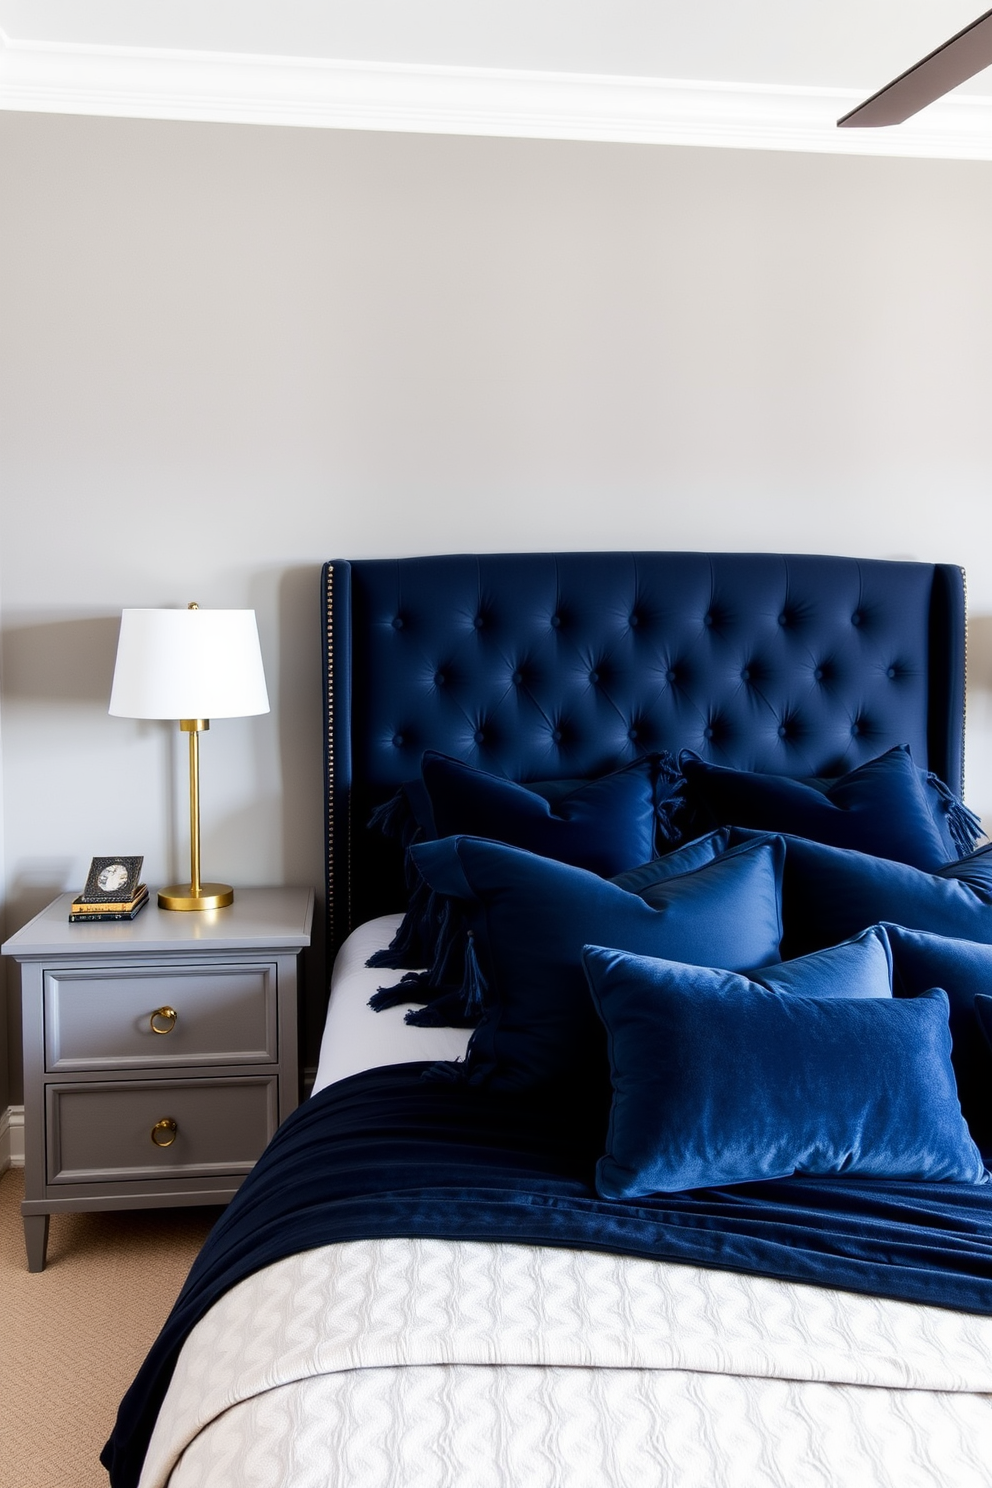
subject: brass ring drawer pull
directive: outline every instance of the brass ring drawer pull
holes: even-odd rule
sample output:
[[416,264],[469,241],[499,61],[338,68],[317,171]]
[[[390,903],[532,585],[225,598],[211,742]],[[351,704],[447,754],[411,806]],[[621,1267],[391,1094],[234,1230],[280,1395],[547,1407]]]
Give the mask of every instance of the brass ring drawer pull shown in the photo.
[[161,1148],[167,1148],[175,1142],[178,1130],[176,1121],[172,1118],[164,1118],[155,1124],[151,1130],[151,1139],[154,1145]]
[[162,1006],[150,1015],[150,1027],[153,1034],[165,1035],[171,1032],[176,1026],[178,1015],[175,1009],[168,1006]]

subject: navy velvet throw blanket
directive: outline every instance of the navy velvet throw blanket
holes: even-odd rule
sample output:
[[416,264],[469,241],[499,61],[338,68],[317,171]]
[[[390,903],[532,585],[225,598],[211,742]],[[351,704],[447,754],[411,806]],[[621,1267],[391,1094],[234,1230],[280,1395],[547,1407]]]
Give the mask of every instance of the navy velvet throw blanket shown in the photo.
[[147,1360],[121,1405],[116,1428],[102,1455],[114,1488],[135,1488],[149,1437],[179,1351],[192,1326],[225,1291],[270,1262],[326,1243],[397,1236],[440,1237],[590,1249],[723,1268],[992,1315],[992,1186],[949,1183],[865,1182],[832,1178],[780,1180],[625,1202],[598,1201],[591,1182],[606,1117],[586,1099],[580,1116],[574,1100],[538,1101],[458,1083],[425,1082],[421,1064],[371,1070],[334,1085],[301,1106],[287,1121],[212,1232]]

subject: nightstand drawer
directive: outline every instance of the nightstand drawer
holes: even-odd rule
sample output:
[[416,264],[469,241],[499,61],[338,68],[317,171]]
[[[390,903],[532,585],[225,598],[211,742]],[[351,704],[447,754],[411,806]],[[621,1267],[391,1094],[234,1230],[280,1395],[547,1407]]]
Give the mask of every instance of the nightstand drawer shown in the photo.
[[82,1183],[247,1173],[262,1152],[278,1123],[278,1078],[274,1075],[226,1079],[77,1085],[50,1085],[47,1090],[47,1166],[49,1183]]
[[277,1062],[277,971],[273,964],[190,966],[72,968],[44,973],[46,1068],[50,1071],[135,1068],[152,1065],[160,1067]]

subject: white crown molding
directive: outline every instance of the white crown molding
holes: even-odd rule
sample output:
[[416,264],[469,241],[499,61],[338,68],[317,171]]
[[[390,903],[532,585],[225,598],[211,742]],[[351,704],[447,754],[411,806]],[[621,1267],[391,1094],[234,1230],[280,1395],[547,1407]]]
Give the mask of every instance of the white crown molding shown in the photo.
[[24,1106],[9,1106],[0,1113],[0,1173],[11,1167],[24,1167]]
[[684,145],[826,153],[992,160],[992,98],[970,96],[945,98],[905,124],[887,129],[837,129],[835,120],[863,97],[853,90],[393,64],[35,42],[9,39],[0,31],[0,107],[7,110],[324,128]]

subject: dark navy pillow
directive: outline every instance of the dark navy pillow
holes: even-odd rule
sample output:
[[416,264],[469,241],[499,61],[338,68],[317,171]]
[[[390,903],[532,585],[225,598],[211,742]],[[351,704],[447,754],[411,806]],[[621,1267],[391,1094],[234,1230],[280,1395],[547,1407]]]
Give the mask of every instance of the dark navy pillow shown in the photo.
[[980,1027],[985,1036],[991,1053],[992,1051],[992,996],[982,994],[975,997],[974,1007]]
[[[645,755],[605,775],[590,779],[519,784],[434,751],[424,752],[420,779],[408,782],[373,815],[369,825],[397,838],[402,846],[452,835],[478,836],[517,847],[609,877],[655,857],[658,838],[671,839],[675,834],[672,818],[683,783],[672,754]],[[458,962],[464,946],[452,943],[443,907],[426,892],[416,873],[408,871],[409,908],[391,944],[370,957],[369,966],[388,968],[430,967],[412,999],[408,987],[400,1000],[427,998],[448,985],[450,968]],[[388,1007],[390,990],[385,990],[379,1005]]]
[[580,952],[590,938],[613,942],[633,951],[737,969],[779,961],[780,881],[784,847],[776,837],[743,846],[688,874],[670,879],[654,905],[591,873],[503,845],[456,836],[410,849],[427,884],[436,892],[459,902],[470,927],[483,990],[483,1016],[470,1041],[466,1069],[468,1078],[508,1089],[569,1082],[581,1091],[606,1078],[605,1041],[586,989]]
[[[847,938],[869,925],[884,921],[944,936],[992,944],[992,888],[982,888],[974,871],[955,863],[939,873],[927,873],[905,864],[786,835],[786,862],[783,893],[784,949],[787,956],[801,955]],[[765,835],[737,828],[731,832],[731,843],[749,840],[764,840]]]
[[783,995],[721,972],[589,945],[583,959],[594,1001],[606,1028],[614,1094],[605,1154],[597,1166],[596,1189],[606,1199],[636,1199],[646,1195],[805,1174],[984,1183],[989,1178],[961,1115],[951,1063],[947,995],[936,989],[910,1001],[878,997],[846,999]]
[[606,775],[577,783],[564,793],[554,793],[554,803],[541,791],[486,772],[434,751],[424,752],[421,776],[430,802],[435,837],[469,835],[505,843],[608,877],[643,862],[655,855],[659,788],[659,758],[646,756]]
[[992,946],[889,924],[882,927],[892,949],[895,996],[913,997],[929,987],[940,985],[949,996],[952,1057],[963,1112],[975,1142],[986,1157],[992,1155],[992,1055],[984,1037],[982,997],[992,990]]
[[732,824],[762,830],[787,833],[837,847],[853,849],[934,871],[960,850],[943,831],[946,818],[941,812],[938,822],[931,809],[925,778],[914,764],[908,746],[901,745],[864,764],[832,783],[827,790],[781,776],[735,770],[706,763],[690,751],[683,751],[679,760],[686,779],[689,807],[712,826]]

